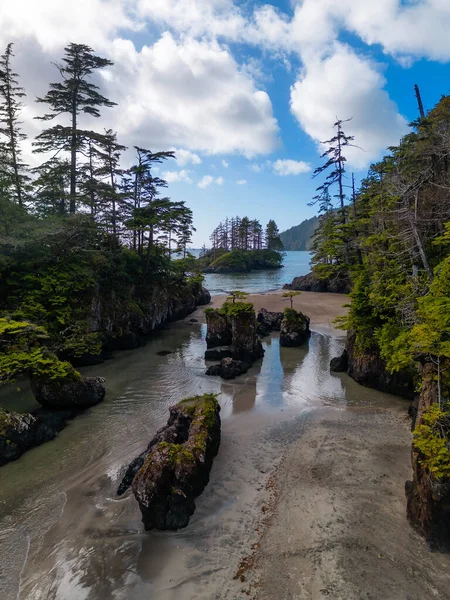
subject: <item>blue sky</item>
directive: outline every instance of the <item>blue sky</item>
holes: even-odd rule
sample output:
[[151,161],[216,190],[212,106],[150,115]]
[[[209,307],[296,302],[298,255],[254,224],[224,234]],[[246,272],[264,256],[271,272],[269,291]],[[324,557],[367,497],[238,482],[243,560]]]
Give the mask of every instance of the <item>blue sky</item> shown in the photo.
[[25,129],[31,137],[37,133],[36,108],[31,99],[44,92],[53,74],[51,62],[61,57],[63,47],[70,41],[87,43],[116,63],[103,76],[101,86],[108,96],[118,102],[118,107],[105,112],[101,124],[117,131],[121,142],[129,146],[140,145],[154,150],[177,149],[180,160],[163,166],[158,174],[169,180],[169,195],[176,200],[185,200],[193,210],[196,229],[194,246],[205,244],[213,227],[226,216],[241,215],[259,218],[263,223],[273,217],[283,231],[316,213],[308,204],[319,182],[311,178],[312,169],[320,164],[320,141],[331,137],[334,118],[353,118],[347,129],[364,151],[353,149],[348,154],[348,170],[363,178],[369,164],[382,156],[385,147],[398,142],[418,113],[412,85],[419,83],[426,108],[431,108],[450,88],[450,2],[439,0],[378,0],[375,4],[354,0],[280,0],[271,2],[227,0],[83,0],[68,4],[60,0],[18,0],[0,5],[0,45],[15,41],[16,67],[28,95],[23,117]]

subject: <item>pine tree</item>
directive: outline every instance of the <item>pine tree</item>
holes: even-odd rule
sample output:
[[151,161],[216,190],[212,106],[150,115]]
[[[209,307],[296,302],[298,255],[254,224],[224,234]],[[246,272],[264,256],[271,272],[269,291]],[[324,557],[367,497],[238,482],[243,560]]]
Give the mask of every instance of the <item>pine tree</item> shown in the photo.
[[267,249],[272,250],[279,251],[283,249],[283,245],[279,236],[279,230],[274,220],[269,220],[266,227],[265,236],[265,241]]
[[25,172],[26,166],[22,163],[20,143],[27,138],[21,130],[19,116],[22,105],[21,100],[25,95],[24,89],[18,85],[18,74],[12,71],[11,62],[13,55],[13,45],[11,42],[6,48],[5,52],[0,58],[0,177],[2,181],[3,192],[7,197],[11,197],[21,208],[24,202],[24,195],[26,183],[29,179]]
[[49,91],[43,98],[38,98],[36,102],[49,104],[50,111],[42,117],[36,117],[44,121],[51,121],[61,115],[68,115],[70,119],[69,125],[56,125],[43,131],[36,139],[34,144],[36,152],[52,152],[59,153],[63,151],[70,153],[70,183],[69,196],[70,202],[69,209],[70,213],[76,213],[77,195],[77,176],[78,154],[85,149],[88,141],[93,135],[91,131],[80,129],[78,117],[82,114],[96,118],[100,117],[99,108],[103,106],[111,107],[116,104],[100,94],[97,86],[89,81],[95,71],[114,64],[109,60],[95,55],[90,47],[83,44],[70,43],[65,49],[65,54],[61,64],[56,64],[63,82],[51,83]]

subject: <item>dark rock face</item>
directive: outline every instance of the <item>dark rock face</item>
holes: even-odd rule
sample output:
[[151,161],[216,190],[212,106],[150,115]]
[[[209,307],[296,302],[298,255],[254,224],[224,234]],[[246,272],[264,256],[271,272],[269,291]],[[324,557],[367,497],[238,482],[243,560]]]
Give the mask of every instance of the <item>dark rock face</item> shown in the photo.
[[51,440],[63,429],[67,421],[71,418],[72,414],[70,411],[58,411],[58,412],[42,410],[37,411],[33,414],[28,413],[21,414],[0,409],[0,466],[17,459],[28,450],[34,447]]
[[232,357],[232,352],[230,346],[224,346],[205,350],[205,360],[221,360],[224,358],[228,358]]
[[283,289],[303,291],[336,293],[347,294],[351,291],[350,281],[348,277],[343,274],[331,279],[319,279],[312,273],[306,275],[294,278],[291,284],[284,284]]
[[219,376],[227,380],[233,379],[240,375],[246,373],[249,369],[251,365],[249,363],[238,360],[229,357],[221,360],[221,364],[212,366],[206,371],[206,375]]
[[209,474],[220,444],[220,407],[214,395],[206,395],[185,400],[170,408],[170,415],[167,425],[158,431],[146,450],[131,463],[118,490],[118,494],[122,494],[131,485],[135,496],[139,504],[145,529],[176,530],[186,526],[195,509],[195,498],[203,491],[209,480]]
[[259,312],[257,316],[257,333],[263,336],[269,335],[270,332],[275,331],[281,331],[281,323],[283,319],[283,312],[272,312],[262,308]]
[[358,354],[355,349],[355,345],[356,337],[354,333],[348,331],[346,348],[348,353],[348,374],[358,383],[364,386],[395,395],[401,396],[410,399],[414,399],[414,374],[409,371],[403,370],[393,374],[389,373],[386,369],[386,364],[377,353]]
[[[407,500],[407,516],[410,523],[423,537],[433,545],[450,549],[450,481],[441,482],[436,480],[430,472],[421,463],[421,455],[412,445],[412,459],[413,479],[405,483],[405,489]],[[416,408],[416,420],[415,425],[420,425],[425,411],[438,400],[437,382],[434,365],[428,363],[420,367],[422,379],[422,388],[419,398],[415,400]]]
[[34,379],[31,383],[32,390],[38,402],[45,408],[60,410],[82,410],[95,405],[101,402],[105,396],[104,379],[100,377],[93,377],[89,378],[82,378],[78,380],[61,382],[49,380],[45,381]]
[[247,312],[241,312],[230,317],[232,336],[231,348],[232,350],[232,358],[243,362],[251,364],[256,360],[264,356],[264,351],[260,340],[256,332],[256,316],[254,310]]
[[347,350],[345,348],[342,354],[343,355],[333,358],[330,363],[330,371],[339,373],[342,372],[347,372],[348,368],[349,359]]
[[285,347],[297,347],[303,345],[308,340],[311,335],[310,327],[310,319],[301,312],[293,309],[286,309],[281,326],[280,341],[280,346]]
[[227,316],[222,313],[218,310],[208,309],[205,313],[207,325],[207,332],[206,341],[208,349],[219,347],[228,346],[231,344],[232,337],[231,324]]

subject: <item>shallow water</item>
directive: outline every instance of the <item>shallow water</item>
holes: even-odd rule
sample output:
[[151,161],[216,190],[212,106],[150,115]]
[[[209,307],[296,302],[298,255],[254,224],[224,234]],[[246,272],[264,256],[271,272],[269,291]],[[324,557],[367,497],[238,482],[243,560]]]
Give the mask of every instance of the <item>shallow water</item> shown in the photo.
[[[30,451],[17,461],[0,469],[0,580],[2,600],[92,600],[189,599],[235,598],[229,587],[258,508],[262,474],[269,472],[288,440],[299,435],[301,421],[316,407],[330,405],[346,407],[350,403],[364,403],[368,397],[376,397],[381,404],[392,401],[391,397],[361,388],[345,377],[331,375],[328,367],[330,359],[342,350],[343,341],[314,333],[307,347],[299,349],[280,349],[277,335],[265,339],[266,357],[236,382],[225,382],[204,376],[205,325],[180,322],[151,339],[145,347],[133,351],[118,353],[114,359],[83,372],[107,377],[107,396],[105,401],[72,421],[55,440]],[[197,509],[188,528],[179,532],[143,532],[137,504],[129,493],[124,498],[116,498],[115,491],[128,462],[144,448],[154,433],[168,418],[168,406],[185,397],[204,392],[218,392],[222,408],[222,444],[212,470],[210,484],[197,501]],[[32,403],[26,390],[21,397],[22,407]],[[155,353],[161,350],[169,350],[173,353],[163,358]]]
[[242,290],[251,293],[258,293],[271,291],[280,289],[286,283],[291,283],[294,277],[308,274],[311,270],[310,265],[311,253],[304,251],[291,251],[285,253],[285,257],[283,261],[284,266],[282,269],[270,270],[254,271],[250,273],[232,274],[205,274],[205,285],[212,295],[218,295],[236,289]]

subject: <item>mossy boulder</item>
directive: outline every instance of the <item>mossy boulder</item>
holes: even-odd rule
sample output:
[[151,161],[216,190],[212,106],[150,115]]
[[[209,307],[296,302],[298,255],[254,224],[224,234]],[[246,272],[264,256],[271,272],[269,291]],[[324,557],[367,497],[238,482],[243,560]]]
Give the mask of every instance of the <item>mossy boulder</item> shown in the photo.
[[31,381],[32,390],[37,400],[42,406],[50,409],[63,410],[82,410],[100,403],[104,398],[106,391],[104,385],[104,379],[100,377],[81,377],[76,380],[57,380],[34,378]]
[[27,413],[21,414],[0,408],[0,466],[17,459],[28,450],[54,438],[60,430],[62,430],[66,422],[71,416],[70,412],[38,411],[34,414]]
[[297,347],[303,345],[308,340],[311,335],[310,327],[310,319],[301,312],[287,307],[284,312],[283,319],[281,324],[280,341],[280,346],[287,347]]
[[252,304],[246,303],[238,303],[231,306],[228,310],[228,317],[231,324],[232,338],[231,347],[233,359],[247,363],[251,365],[254,361],[264,356],[264,351],[259,337],[257,334],[256,315]]
[[184,400],[170,408],[170,415],[167,425],[158,431],[146,450],[131,463],[118,490],[118,494],[122,494],[131,483],[132,489],[140,508],[145,529],[176,530],[186,526],[195,509],[195,498],[203,491],[209,480],[209,474],[220,444],[220,406],[214,394],[207,394]]
[[220,364],[216,365],[212,365],[206,372],[206,375],[215,376],[219,376],[223,378],[228,380],[233,379],[237,377],[242,374],[245,374],[249,369],[251,365],[247,362],[236,360],[230,357],[228,357],[221,360]]

